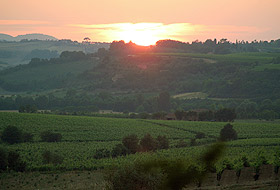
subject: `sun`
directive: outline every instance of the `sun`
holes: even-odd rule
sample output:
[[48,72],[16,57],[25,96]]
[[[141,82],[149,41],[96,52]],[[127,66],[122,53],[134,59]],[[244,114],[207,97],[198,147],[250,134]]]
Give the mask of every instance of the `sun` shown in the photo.
[[133,24],[129,23],[124,25],[119,26],[118,37],[120,40],[124,40],[125,42],[129,42],[131,41],[136,44],[138,45],[147,46],[156,44],[157,41],[160,40],[164,31],[160,30],[158,30],[158,24],[154,23],[141,23]]

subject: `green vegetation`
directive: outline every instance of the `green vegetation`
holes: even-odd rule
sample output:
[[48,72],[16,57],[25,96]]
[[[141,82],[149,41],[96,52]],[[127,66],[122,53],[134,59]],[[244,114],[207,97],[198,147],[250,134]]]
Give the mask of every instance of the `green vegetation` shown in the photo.
[[[28,170],[58,170],[62,169],[67,170],[79,169],[81,170],[85,169],[89,170],[107,167],[114,165],[125,164],[137,160],[156,157],[160,158],[162,157],[171,156],[172,158],[183,157],[191,159],[200,154],[207,148],[204,145],[214,141],[219,137],[221,130],[226,123],[220,122],[199,122],[177,121],[148,121],[129,119],[120,119],[73,116],[64,116],[36,114],[1,113],[0,131],[2,132],[8,124],[16,126],[24,132],[30,133],[34,135],[34,143],[22,143],[5,146],[10,150],[19,153],[25,163]],[[279,124],[275,123],[260,123],[256,122],[250,123],[238,122],[234,122],[233,125],[238,135],[238,139],[227,143],[227,147],[224,159],[229,159],[233,162],[234,168],[239,168],[239,160],[242,156],[246,156],[252,165],[256,164],[258,153],[262,152],[268,163],[275,164],[275,159],[274,154],[279,148],[280,143],[279,138],[280,131]],[[135,133],[141,139],[142,143],[137,140],[137,146],[141,145],[147,148],[153,148],[153,143],[155,139],[162,142],[162,146],[169,149],[158,150],[154,153],[139,153],[127,155],[123,152],[125,147],[120,145],[124,137]],[[61,134],[63,138],[61,142],[41,142],[40,135],[45,130],[50,130]],[[196,143],[191,143],[191,139],[195,139],[199,133],[205,134],[204,138],[196,139]],[[57,157],[62,158],[61,163],[53,163],[51,157]],[[221,170],[225,167],[220,160],[216,165],[217,170]],[[181,139],[187,143],[179,148],[176,144]],[[166,135],[167,139],[170,143],[168,147],[163,137],[155,137]],[[113,152],[112,157],[104,155],[108,151]],[[42,155],[45,155],[50,161],[44,161]],[[150,133],[150,137],[145,134]]]

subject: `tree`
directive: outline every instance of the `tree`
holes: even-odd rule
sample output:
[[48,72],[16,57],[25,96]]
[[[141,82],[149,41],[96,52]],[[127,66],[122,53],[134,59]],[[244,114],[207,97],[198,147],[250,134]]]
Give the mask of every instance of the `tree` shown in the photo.
[[186,114],[186,112],[182,110],[176,110],[174,114],[175,114],[177,120],[183,120]]
[[6,127],[2,133],[2,135],[1,139],[5,142],[10,143],[8,144],[13,144],[22,142],[22,134],[21,129],[20,131],[17,127],[9,125],[9,126]]
[[215,113],[215,117],[217,121],[230,122],[234,121],[235,117],[236,119],[236,114],[234,109],[224,108],[219,110]]
[[259,115],[259,118],[262,119],[269,121],[270,119],[272,121],[277,118],[278,114],[272,110],[266,110],[262,111]]
[[223,129],[221,129],[220,134],[220,140],[225,141],[229,141],[238,139],[237,138],[237,132],[234,130],[232,125],[228,123],[229,124],[225,125]]
[[156,138],[158,147],[156,148],[161,149],[168,149],[169,147],[169,141],[166,136],[159,136]]
[[170,95],[168,92],[163,92],[161,93],[160,93],[157,99],[158,109],[158,111],[162,111],[169,112],[170,108],[171,108]]
[[138,142],[139,144],[139,140],[137,136],[137,135],[132,134],[132,135],[127,136],[122,139],[122,141],[123,145],[127,148],[129,153],[135,154],[138,150],[139,152],[139,147],[140,149]]
[[140,143],[142,151],[155,151],[157,148],[157,143],[153,137],[149,134],[148,133],[141,139]]

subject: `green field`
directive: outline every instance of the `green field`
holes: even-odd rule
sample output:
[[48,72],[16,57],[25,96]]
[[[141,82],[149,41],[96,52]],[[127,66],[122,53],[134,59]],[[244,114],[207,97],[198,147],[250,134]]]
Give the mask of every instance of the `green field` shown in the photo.
[[[119,119],[95,117],[73,116],[66,116],[38,114],[2,113],[0,115],[0,132],[8,125],[13,125],[19,127],[22,131],[34,134],[34,142],[30,143],[23,143],[11,145],[3,144],[4,147],[19,152],[27,164],[28,170],[34,171],[41,170],[89,170],[108,167],[114,165],[129,163],[136,160],[154,157],[182,157],[194,159],[198,156],[206,149],[208,142],[213,141],[218,137],[221,129],[226,123],[210,122],[169,121],[151,120]],[[216,166],[218,171],[224,169],[223,160],[230,160],[236,169],[240,168],[240,158],[245,155],[253,165],[257,165],[259,152],[266,157],[269,163],[276,164],[274,154],[279,151],[280,143],[280,125],[277,123],[271,123],[245,122],[233,122],[234,129],[238,132],[238,140],[227,143],[227,147],[226,152],[222,160],[218,162]],[[158,135],[166,135],[170,141],[171,147],[167,150],[162,150],[155,153],[138,153],[134,155],[129,155],[124,157],[97,159],[92,158],[96,150],[102,148],[110,150],[117,144],[121,142],[122,138],[130,134],[137,134],[140,139],[147,133],[150,133],[154,138]],[[56,165],[42,163],[42,154],[45,150],[49,150],[58,154],[64,157],[63,163]],[[62,141],[55,143],[40,142],[39,133],[46,130],[50,130],[54,132],[58,132],[62,134]],[[183,139],[189,144],[191,138],[194,138],[198,132],[202,132],[206,135],[205,139],[196,140],[206,145],[188,146],[184,148],[174,148],[179,139]]]

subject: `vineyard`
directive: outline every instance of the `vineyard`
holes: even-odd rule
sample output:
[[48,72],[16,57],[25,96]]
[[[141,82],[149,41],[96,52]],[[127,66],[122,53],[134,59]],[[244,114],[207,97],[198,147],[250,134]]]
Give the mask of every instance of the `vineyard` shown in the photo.
[[[34,135],[34,141],[27,143],[21,143],[9,145],[2,142],[2,146],[8,149],[18,152],[23,159],[27,164],[27,169],[31,171],[60,170],[92,170],[105,168],[114,165],[129,163],[136,160],[140,160],[153,157],[163,157],[182,158],[194,160],[203,153],[208,145],[219,137],[220,131],[226,123],[218,122],[200,122],[178,121],[148,120],[124,119],[119,119],[96,117],[72,116],[66,116],[41,114],[0,113],[0,132],[2,132],[6,126],[11,125],[16,126],[24,132],[30,133]],[[280,161],[276,154],[279,150],[280,144],[280,126],[278,123],[260,122],[234,122],[232,124],[238,135],[238,140],[232,141],[227,143],[226,151],[223,157],[216,165],[217,172],[222,171],[229,163],[236,170],[242,169],[242,157],[246,156],[251,166],[259,166],[264,159],[268,164],[279,165]],[[95,159],[94,155],[97,149],[106,149],[111,151],[115,145],[121,143],[123,137],[132,134],[136,134],[140,139],[147,133],[154,137],[160,135],[164,135],[170,140],[170,148],[165,150],[159,150],[154,153],[138,153],[114,158],[110,157],[101,159]],[[45,164],[42,160],[42,153],[47,150],[56,153],[64,158],[62,164]],[[62,142],[42,142],[40,138],[40,133],[47,130],[62,134]],[[198,133],[202,133],[206,136],[200,139],[196,139],[196,145],[191,146],[190,139],[194,139]],[[184,140],[188,146],[177,149],[176,145],[180,140]]]

